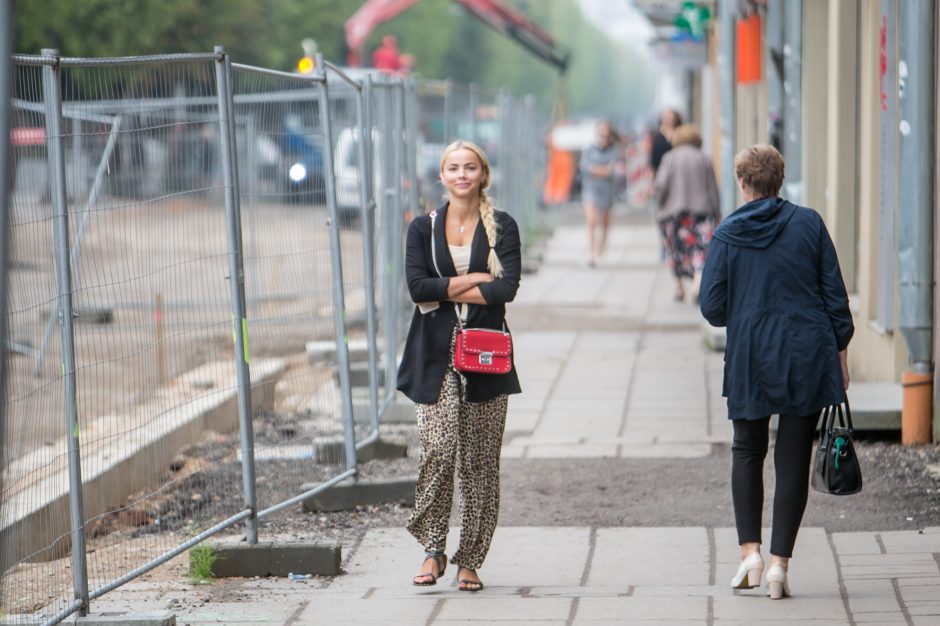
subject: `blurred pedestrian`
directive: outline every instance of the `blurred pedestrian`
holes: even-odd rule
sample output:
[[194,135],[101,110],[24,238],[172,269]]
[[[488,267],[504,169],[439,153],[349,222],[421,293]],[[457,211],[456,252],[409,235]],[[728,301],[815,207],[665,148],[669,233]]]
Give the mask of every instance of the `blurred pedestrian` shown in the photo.
[[769,568],[764,576],[771,599],[790,595],[787,570],[806,504],[814,433],[822,408],[845,401],[848,386],[847,347],[855,329],[836,252],[823,220],[817,212],[776,197],[784,179],[784,160],[771,145],[757,145],[744,150],[735,157],[735,171],[745,203],[719,225],[706,263],[701,292],[701,312],[713,326],[727,326],[727,346],[725,351],[724,392],[733,426],[732,465],[732,495],[742,562],[730,585],[742,589],[759,586],[765,563],[760,555],[763,500],[763,464],[768,448],[770,415],[779,414],[774,454],[775,486]]
[[593,267],[597,265],[605,250],[615,194],[615,165],[619,155],[617,139],[610,121],[604,121],[597,126],[596,142],[583,152],[580,165],[582,177],[581,193],[588,234],[588,264]]
[[657,207],[656,216],[663,238],[668,264],[675,278],[675,299],[680,302],[685,296],[683,278],[692,278],[692,301],[697,301],[702,270],[715,225],[720,221],[719,193],[713,167],[710,160],[701,150],[702,141],[698,130],[693,125],[682,125],[673,132],[673,148],[664,157],[654,183],[654,192]]
[[505,330],[505,305],[514,299],[521,275],[521,253],[518,226],[509,214],[495,209],[485,190],[490,185],[490,166],[481,148],[467,141],[457,141],[445,147],[440,164],[440,179],[447,192],[448,202],[434,213],[415,218],[409,226],[406,249],[406,274],[410,296],[416,304],[398,375],[398,389],[415,402],[419,435],[422,448],[413,514],[406,527],[425,548],[425,559],[412,584],[419,586],[433,586],[448,565],[445,550],[453,497],[455,467],[460,481],[460,541],[450,561],[458,567],[458,590],[479,591],[484,587],[476,571],[484,562],[496,526],[499,507],[499,463],[509,395],[521,392],[514,366],[507,374],[460,373],[453,367],[458,314],[469,327]]
[[373,67],[386,72],[397,73],[402,69],[401,56],[397,44],[397,39],[393,34],[383,36],[381,45],[373,53]]
[[669,108],[664,108],[660,114],[660,122],[658,127],[654,132],[652,136],[652,144],[650,152],[650,165],[653,175],[655,176],[666,153],[667,153],[673,148],[673,133],[676,128],[683,124],[681,116],[675,109]]

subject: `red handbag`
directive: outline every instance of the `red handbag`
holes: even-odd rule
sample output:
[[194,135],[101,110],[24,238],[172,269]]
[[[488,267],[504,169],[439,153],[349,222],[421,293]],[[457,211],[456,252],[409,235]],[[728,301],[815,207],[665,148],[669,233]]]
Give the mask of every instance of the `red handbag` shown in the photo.
[[508,374],[512,368],[512,342],[510,332],[480,328],[470,328],[466,329],[461,327],[457,334],[454,356],[454,367],[457,371],[487,374]]
[[[487,374],[508,374],[512,368],[512,340],[509,331],[483,328],[464,328],[458,305],[454,302],[454,306],[458,327],[454,355],[454,368],[461,372]],[[438,212],[431,211],[431,250],[434,267],[439,276],[443,277],[437,264],[434,234],[434,224]]]

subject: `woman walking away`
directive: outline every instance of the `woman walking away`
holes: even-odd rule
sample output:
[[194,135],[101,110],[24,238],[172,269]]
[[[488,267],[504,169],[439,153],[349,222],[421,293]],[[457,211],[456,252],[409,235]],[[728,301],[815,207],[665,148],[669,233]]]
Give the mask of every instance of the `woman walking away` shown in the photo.
[[610,122],[600,122],[597,128],[597,143],[585,150],[581,159],[582,187],[582,198],[588,234],[588,264],[593,267],[599,262],[605,250],[610,222],[610,215],[614,199],[614,180],[615,166],[618,156],[617,140]]
[[422,448],[414,509],[407,528],[425,548],[425,558],[413,585],[434,586],[449,564],[445,552],[453,496],[455,467],[459,478],[461,531],[458,548],[449,561],[457,567],[458,590],[479,592],[484,586],[476,572],[483,564],[496,526],[499,503],[499,462],[509,394],[521,392],[515,368],[504,374],[461,373],[454,369],[454,353],[459,314],[465,326],[498,330],[506,329],[505,304],[514,300],[521,274],[520,238],[516,222],[507,213],[495,210],[485,191],[490,183],[490,168],[483,150],[468,141],[457,141],[444,148],[440,166],[440,179],[447,192],[448,202],[438,210],[415,219],[408,229],[406,252],[406,277],[411,298],[417,304],[408,334],[398,376],[398,389],[416,403],[418,430]]
[[763,498],[762,466],[767,452],[770,414],[780,414],[773,457],[776,477],[769,567],[764,577],[772,599],[790,595],[787,570],[806,504],[814,432],[822,408],[845,401],[849,381],[846,352],[854,331],[847,295],[835,249],[824,223],[817,211],[792,204],[776,196],[784,180],[784,160],[771,145],[756,145],[736,155],[735,171],[745,204],[729,215],[716,231],[703,274],[700,309],[713,326],[727,326],[723,393],[733,425],[732,466],[732,496],[742,561],[730,585],[736,589],[758,587],[765,564],[760,554]]
[[692,301],[697,301],[702,270],[715,225],[720,221],[719,193],[711,161],[701,151],[702,140],[698,130],[693,125],[681,125],[672,134],[673,148],[665,154],[655,179],[654,190],[657,206],[656,219],[660,227],[669,265],[675,277],[675,299],[680,302],[685,296],[683,278],[692,278]]

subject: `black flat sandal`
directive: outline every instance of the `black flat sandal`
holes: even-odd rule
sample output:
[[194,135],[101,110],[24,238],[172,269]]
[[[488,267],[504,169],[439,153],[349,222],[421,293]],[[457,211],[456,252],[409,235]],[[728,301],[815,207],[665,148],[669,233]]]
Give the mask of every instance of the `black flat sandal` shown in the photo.
[[[444,574],[447,564],[447,555],[442,553],[440,554],[427,554],[421,566],[429,560],[433,560],[437,568],[437,574],[430,572],[417,574],[413,579],[413,586],[433,586],[437,584],[437,580]],[[418,579],[426,579],[430,577],[430,580],[421,581]]]
[[478,580],[460,579],[460,571],[465,570],[473,572],[474,570],[468,568],[462,567],[458,571],[458,591],[477,592],[481,591],[484,587],[483,583]]

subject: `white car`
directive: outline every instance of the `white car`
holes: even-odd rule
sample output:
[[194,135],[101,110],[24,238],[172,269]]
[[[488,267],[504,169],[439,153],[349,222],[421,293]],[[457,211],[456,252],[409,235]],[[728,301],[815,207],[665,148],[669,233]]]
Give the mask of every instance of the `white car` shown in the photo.
[[[344,128],[338,135],[334,152],[334,167],[337,209],[341,225],[353,224],[361,215],[362,208],[360,183],[359,142],[359,128]],[[383,172],[385,164],[379,161],[379,157],[382,153],[382,142],[379,132],[373,130],[373,170],[372,193],[376,200],[377,213],[384,203],[382,191]]]

